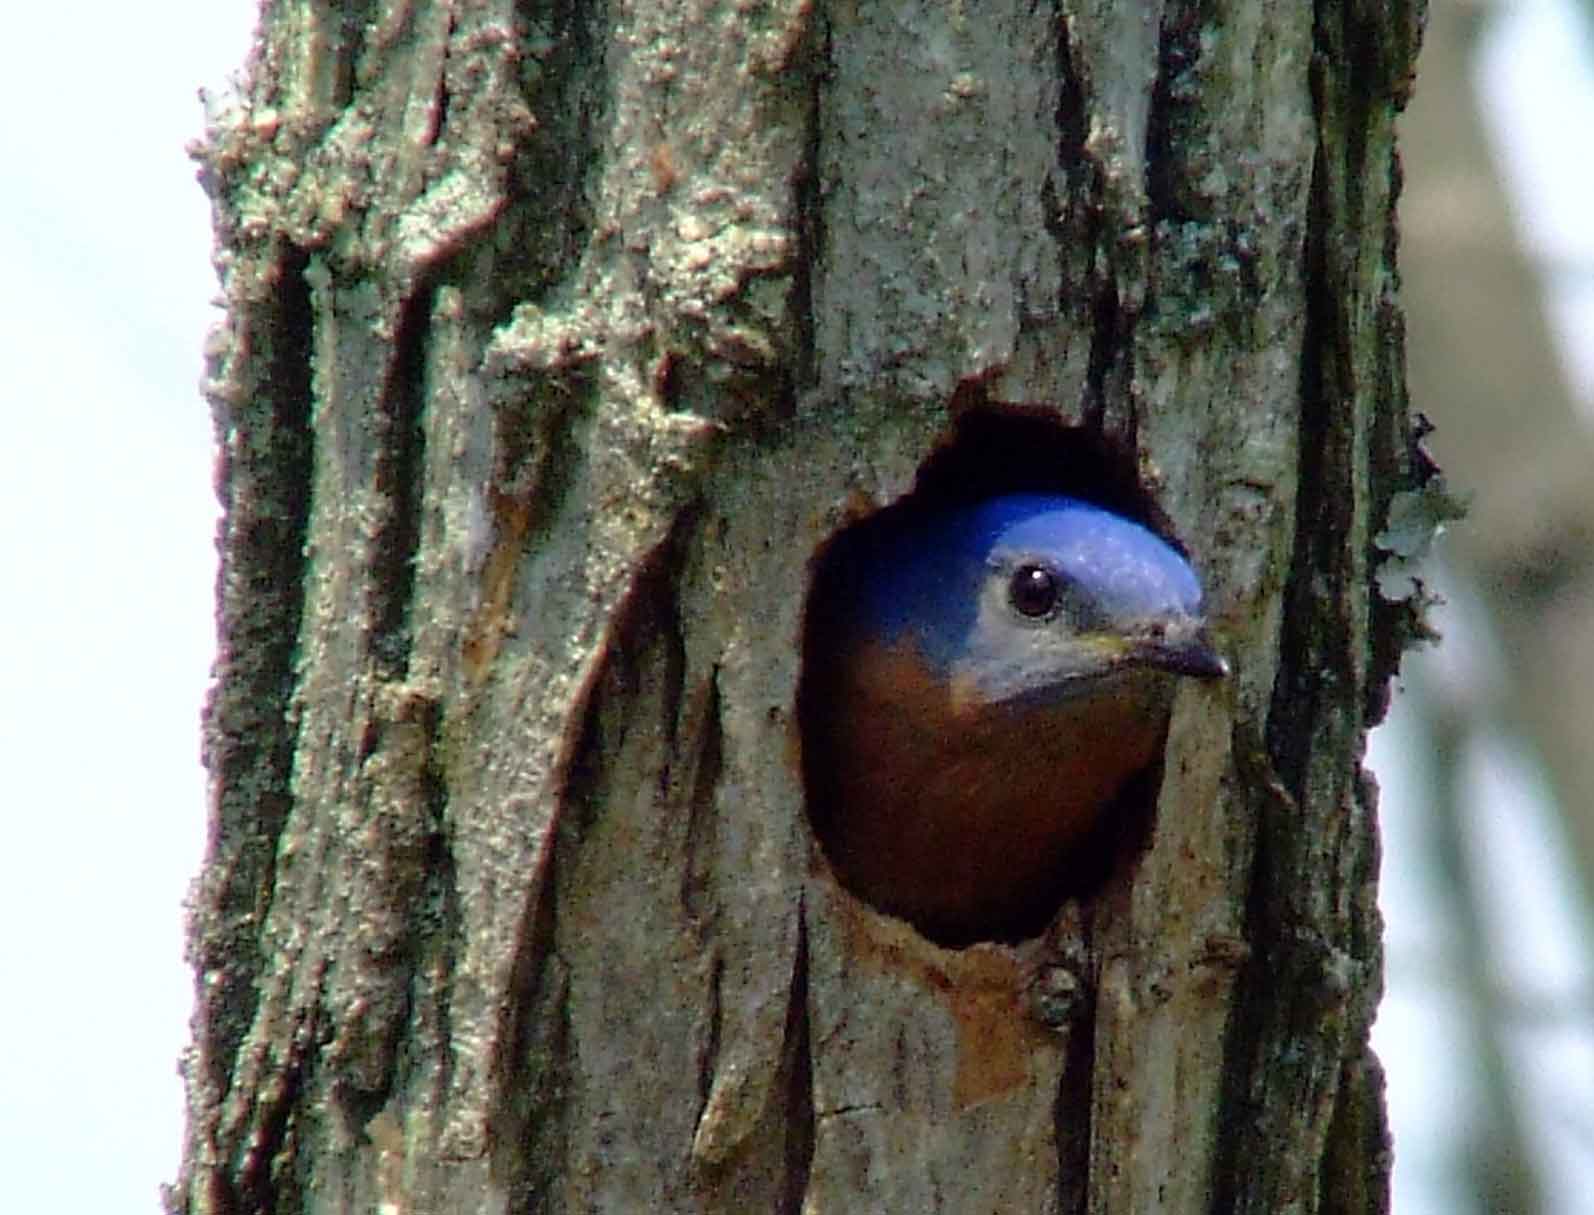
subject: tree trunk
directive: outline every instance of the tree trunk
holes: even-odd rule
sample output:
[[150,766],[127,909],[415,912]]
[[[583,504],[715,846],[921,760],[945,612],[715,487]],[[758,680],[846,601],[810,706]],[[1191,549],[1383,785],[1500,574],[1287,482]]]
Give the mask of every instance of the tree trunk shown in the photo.
[[[1383,1211],[1388,1158],[1378,1069],[1366,1043],[1381,976],[1372,791],[1358,758],[1421,596],[1384,603],[1373,584],[1389,502],[1430,475],[1408,435],[1393,262],[1394,116],[1408,90],[1421,9],[1325,0],[1316,5],[906,4],[332,4],[282,0],[268,7],[243,97],[217,115],[203,158],[229,308],[208,381],[221,443],[221,653],[205,730],[213,819],[191,927],[198,986],[186,1160],[169,1204],[178,1211]],[[1036,940],[945,950],[858,902],[832,879],[805,819],[797,696],[810,559],[839,527],[907,493],[934,452],[995,487],[1009,461],[1065,482],[1129,478],[1194,554],[1235,679],[1180,693],[1143,846]]]

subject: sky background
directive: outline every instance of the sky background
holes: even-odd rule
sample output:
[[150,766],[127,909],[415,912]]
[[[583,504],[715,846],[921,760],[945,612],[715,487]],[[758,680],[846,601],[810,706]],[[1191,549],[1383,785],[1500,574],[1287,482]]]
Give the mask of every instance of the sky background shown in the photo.
[[175,1062],[186,1039],[191,979],[182,958],[181,900],[203,854],[204,808],[197,725],[211,654],[215,517],[208,410],[197,393],[202,337],[215,318],[208,207],[183,147],[203,129],[197,86],[221,83],[245,55],[255,11],[247,0],[188,0],[151,7],[94,1],[71,8],[10,4],[0,45],[0,261],[8,288],[0,297],[0,401],[11,440],[0,452],[0,549],[7,570],[0,605],[0,743],[5,760],[6,863],[0,881],[0,1163],[6,1210],[152,1212],[179,1159],[183,1099]]
[[[10,861],[0,882],[0,961],[0,1159],[8,1209],[153,1212],[179,1161],[183,1103],[175,1062],[186,1041],[192,977],[182,959],[182,899],[204,852],[204,799],[197,726],[212,652],[215,507],[209,413],[197,390],[204,333],[216,321],[208,207],[183,148],[202,132],[198,87],[220,90],[244,59],[254,19],[253,0],[175,0],[152,9],[90,0],[64,30],[58,10],[13,5],[0,54],[0,160],[8,169],[0,210],[0,260],[9,288],[0,301],[0,398],[14,443],[0,453],[0,548],[8,573],[0,603],[0,729]],[[1489,74],[1527,199],[1548,189],[1549,211],[1529,223],[1557,265],[1594,265],[1587,215],[1594,182],[1539,185],[1569,168],[1564,130],[1594,131],[1594,94],[1581,61],[1557,68],[1570,54],[1561,0],[1528,0]],[[1443,1141],[1467,1110],[1465,1081],[1447,1080],[1444,994],[1395,974],[1379,1032],[1399,1135],[1397,1213],[1446,1212]],[[1422,774],[1384,773],[1391,964],[1443,948],[1444,925],[1424,922],[1423,863],[1403,843],[1403,813]],[[1572,379],[1594,400],[1594,276],[1565,274],[1552,308],[1565,336]],[[1521,831],[1522,847],[1486,840],[1481,847],[1525,868],[1501,889],[1553,886],[1553,831]],[[1564,1060],[1588,1058],[1588,1036],[1524,1058],[1524,1067],[1548,1066],[1552,1100],[1590,1103],[1587,1077],[1568,1094]],[[1531,806],[1532,772],[1509,749],[1481,761],[1480,782],[1515,780],[1503,798]],[[1375,744],[1374,759],[1421,749],[1400,718]],[[1566,1212],[1594,1189],[1584,1145],[1582,1173],[1561,1171]],[[1533,938],[1576,943],[1575,930],[1555,925],[1554,898]],[[1564,981],[1566,968],[1528,977],[1539,984]],[[70,36],[70,77],[55,47]],[[1568,119],[1568,97],[1586,116]]]

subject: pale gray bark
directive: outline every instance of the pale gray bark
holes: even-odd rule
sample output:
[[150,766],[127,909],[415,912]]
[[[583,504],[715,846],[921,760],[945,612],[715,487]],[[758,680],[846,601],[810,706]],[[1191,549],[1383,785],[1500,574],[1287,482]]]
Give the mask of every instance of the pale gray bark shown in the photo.
[[[1382,1211],[1387,1165],[1377,1067],[1365,1044],[1380,977],[1372,797],[1357,760],[1412,607],[1374,602],[1372,541],[1392,495],[1424,475],[1408,450],[1392,258],[1393,118],[1408,86],[1418,15],[1403,6],[1191,5],[866,3],[330,6],[272,5],[243,102],[219,120],[206,157],[230,309],[210,380],[224,448],[220,667],[206,730],[215,826],[193,916],[198,988],[188,1156],[172,1204],[187,1211]],[[902,494],[956,421],[1010,405],[1089,432],[1126,460],[1200,564],[1236,679],[1178,701],[1147,853],[1038,941],[946,951],[860,905],[830,880],[804,819],[795,700],[809,559],[839,525]]]

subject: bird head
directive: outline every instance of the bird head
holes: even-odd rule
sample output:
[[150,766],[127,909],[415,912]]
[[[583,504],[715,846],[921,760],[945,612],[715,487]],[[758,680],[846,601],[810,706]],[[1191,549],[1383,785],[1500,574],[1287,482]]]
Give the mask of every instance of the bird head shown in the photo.
[[889,644],[909,641],[952,689],[957,703],[982,705],[1060,701],[1131,681],[1146,682],[1147,673],[1215,679],[1228,674],[1228,664],[1212,647],[1205,630],[1200,582],[1188,562],[1169,544],[1142,525],[1097,506],[1057,495],[1015,494],[931,516],[905,529],[871,557],[872,572],[864,583],[863,610],[873,636]]

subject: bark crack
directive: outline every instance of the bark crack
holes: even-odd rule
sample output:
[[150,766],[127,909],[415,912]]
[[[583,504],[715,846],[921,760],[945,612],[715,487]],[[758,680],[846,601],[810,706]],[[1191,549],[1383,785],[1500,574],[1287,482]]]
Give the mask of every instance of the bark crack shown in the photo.
[[210,779],[212,848],[190,925],[190,954],[197,969],[203,1051],[199,1059],[218,1100],[225,1095],[237,1052],[253,1021],[258,1003],[261,938],[275,886],[277,842],[293,807],[291,779],[299,719],[293,707],[295,664],[305,608],[305,544],[309,515],[314,438],[310,424],[313,311],[305,271],[309,255],[293,249],[278,256],[277,291],[270,310],[254,317],[248,334],[234,333],[225,364],[208,384],[220,449],[218,487],[225,513],[218,591],[219,661],[205,713],[204,760]]

